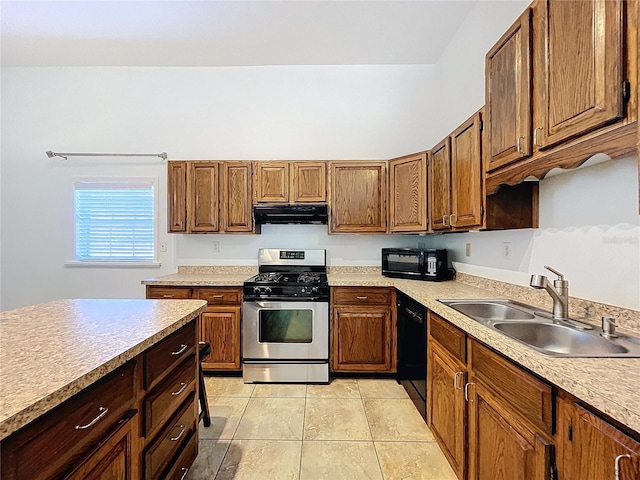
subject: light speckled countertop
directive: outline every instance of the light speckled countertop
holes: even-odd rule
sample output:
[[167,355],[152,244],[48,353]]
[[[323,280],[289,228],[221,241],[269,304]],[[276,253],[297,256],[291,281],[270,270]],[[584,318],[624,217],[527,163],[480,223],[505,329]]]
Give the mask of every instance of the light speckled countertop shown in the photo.
[[[441,298],[512,298],[511,291],[498,292],[469,285],[460,281],[438,282],[425,282],[384,277],[370,269],[364,273],[332,273],[331,268],[328,277],[330,286],[387,286],[394,287],[414,298],[433,311],[479,340],[535,373],[634,430],[640,433],[640,359],[598,358],[553,358],[545,356],[475,321],[437,301]],[[219,273],[211,274],[178,274],[142,281],[149,285],[192,285],[207,286],[240,285],[252,275]],[[534,295],[527,303],[536,304]]]
[[134,357],[193,319],[206,308],[206,302],[199,300],[143,300],[84,299],[80,300],[60,300],[21,308],[0,313],[0,439],[4,438]]

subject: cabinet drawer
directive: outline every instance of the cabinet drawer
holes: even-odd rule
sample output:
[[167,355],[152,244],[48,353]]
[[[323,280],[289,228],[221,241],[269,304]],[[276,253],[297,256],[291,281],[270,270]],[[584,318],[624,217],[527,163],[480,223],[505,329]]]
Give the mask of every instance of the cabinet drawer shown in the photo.
[[166,474],[164,478],[168,480],[184,480],[189,470],[193,464],[198,453],[198,445],[197,436],[193,434],[173,465]]
[[196,333],[195,322],[190,323],[149,349],[144,353],[145,389],[150,389],[155,383],[159,381],[171,370],[188,357],[196,352]]
[[144,463],[145,479],[150,480],[160,478],[162,473],[172,462],[176,454],[189,440],[195,431],[196,426],[195,419],[196,416],[194,402],[194,398],[187,402],[176,416],[169,422],[156,441],[154,441],[144,454]]
[[97,445],[117,423],[134,405],[136,394],[134,379],[135,361],[131,361],[76,395],[2,442],[2,479],[27,479],[32,480],[56,477],[68,472],[76,466],[78,461]]
[[542,432],[551,435],[553,430],[553,414],[554,392],[551,386],[540,380],[491,350],[473,340],[470,344],[470,365],[473,376],[497,393],[507,404],[512,406]]
[[386,288],[375,288],[367,287],[363,288],[357,287],[334,287],[332,290],[332,303],[336,304],[353,305],[369,305],[373,304],[380,305],[390,305],[392,301],[392,289]]
[[174,287],[152,286],[147,286],[147,299],[192,299],[192,292],[191,288],[187,287]]
[[195,393],[196,370],[195,355],[191,355],[176,371],[157,387],[145,398],[145,418],[144,423],[145,427],[144,432],[145,437],[151,438],[154,434],[170,416],[174,414],[179,405],[189,396],[193,397]]
[[197,288],[194,293],[194,297],[202,300],[206,300],[209,305],[240,305],[242,302],[242,289],[238,288]]
[[462,331],[447,321],[438,316],[432,312],[429,312],[429,335],[457,359],[466,364],[466,334]]

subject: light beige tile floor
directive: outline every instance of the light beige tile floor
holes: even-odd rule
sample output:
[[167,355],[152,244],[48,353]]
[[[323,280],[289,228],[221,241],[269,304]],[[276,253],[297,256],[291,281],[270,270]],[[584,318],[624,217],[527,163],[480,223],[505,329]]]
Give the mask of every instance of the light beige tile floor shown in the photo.
[[429,430],[401,386],[391,379],[334,379],[329,385],[251,384],[245,385],[240,377],[207,377],[206,385],[213,426],[206,428],[201,424],[199,454],[186,480],[343,480],[457,480]]

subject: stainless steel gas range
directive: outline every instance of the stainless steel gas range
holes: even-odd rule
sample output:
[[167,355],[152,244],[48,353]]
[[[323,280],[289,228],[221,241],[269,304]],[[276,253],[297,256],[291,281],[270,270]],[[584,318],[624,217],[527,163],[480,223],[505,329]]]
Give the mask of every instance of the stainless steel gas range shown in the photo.
[[326,251],[317,249],[308,250],[259,249],[259,274],[244,282],[243,325],[243,379],[245,383],[264,382],[293,382],[326,383],[329,379],[329,287],[326,272]]

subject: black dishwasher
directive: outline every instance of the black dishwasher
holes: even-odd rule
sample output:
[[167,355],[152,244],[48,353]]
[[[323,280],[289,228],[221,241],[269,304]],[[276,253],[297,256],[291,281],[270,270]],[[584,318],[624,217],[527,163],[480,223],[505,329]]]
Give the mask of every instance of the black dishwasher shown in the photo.
[[402,384],[423,418],[426,418],[426,399],[427,385],[426,381],[427,367],[426,339],[427,333],[427,309],[422,305],[401,292],[397,292],[397,339],[398,343],[397,360],[397,379]]

